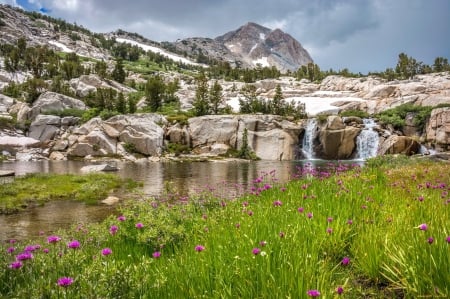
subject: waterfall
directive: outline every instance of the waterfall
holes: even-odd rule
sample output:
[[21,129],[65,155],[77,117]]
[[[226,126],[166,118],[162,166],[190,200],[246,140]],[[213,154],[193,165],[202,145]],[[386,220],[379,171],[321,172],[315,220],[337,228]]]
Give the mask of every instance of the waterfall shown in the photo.
[[379,137],[378,132],[373,129],[377,125],[373,119],[362,119],[365,126],[358,136],[356,141],[357,145],[356,151],[356,159],[367,159],[376,156],[379,142]]
[[303,139],[302,146],[302,150],[303,154],[306,159],[312,159],[314,158],[314,154],[313,143],[316,136],[317,126],[317,120],[314,118],[310,118],[312,119],[308,119]]

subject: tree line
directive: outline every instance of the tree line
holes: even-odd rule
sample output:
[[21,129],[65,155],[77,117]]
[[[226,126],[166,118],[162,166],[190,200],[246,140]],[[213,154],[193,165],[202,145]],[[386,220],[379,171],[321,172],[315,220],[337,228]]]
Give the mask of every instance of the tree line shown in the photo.
[[[394,68],[388,68],[383,72],[369,72],[368,75],[380,77],[390,81],[394,80],[411,79],[416,75],[421,74],[425,74],[439,72],[450,71],[450,65],[447,58],[441,57],[436,57],[432,65],[428,65],[411,57],[404,53],[399,53],[397,64]],[[319,82],[329,75],[340,75],[346,77],[363,77],[364,75],[360,73],[352,73],[347,68],[337,71],[332,70],[322,71],[318,65],[313,63],[301,66],[293,75],[299,80],[304,79],[310,80],[312,82]]]

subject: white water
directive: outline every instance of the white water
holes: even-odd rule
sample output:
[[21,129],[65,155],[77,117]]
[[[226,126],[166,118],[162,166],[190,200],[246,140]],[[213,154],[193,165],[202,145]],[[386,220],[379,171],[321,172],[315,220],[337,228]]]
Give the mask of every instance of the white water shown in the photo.
[[313,141],[316,136],[317,132],[317,121],[315,118],[311,118],[309,119],[308,119],[302,144],[302,150],[303,154],[306,159],[313,159],[314,157]]
[[377,125],[373,119],[364,119],[363,121],[365,128],[361,131],[356,140],[357,146],[357,151],[356,158],[361,159],[367,159],[376,156],[379,143],[379,137],[378,132],[373,129]]

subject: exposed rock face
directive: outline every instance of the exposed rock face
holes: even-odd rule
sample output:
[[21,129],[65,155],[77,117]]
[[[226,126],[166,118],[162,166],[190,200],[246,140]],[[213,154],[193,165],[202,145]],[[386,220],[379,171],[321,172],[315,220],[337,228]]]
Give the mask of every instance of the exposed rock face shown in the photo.
[[14,104],[15,100],[12,98],[6,96],[2,94],[0,94],[0,116],[4,115],[2,114],[7,114],[10,107]]
[[90,155],[97,156],[111,154],[126,154],[124,147],[125,143],[132,147],[137,152],[146,155],[152,156],[161,154],[163,149],[164,131],[160,125],[167,123],[164,117],[156,114],[135,114],[133,115],[121,115],[113,117],[104,122],[97,118],[92,119],[81,127],[74,131],[75,136],[71,138],[75,140],[71,145],[68,151],[68,156],[78,156],[82,157]]
[[86,110],[86,105],[80,100],[73,98],[60,94],[52,92],[46,92],[41,94],[38,99],[34,102],[30,112],[28,114],[28,119],[34,120],[39,114],[52,112],[53,111],[62,111],[66,109],[75,109]]
[[350,92],[352,96],[359,97],[368,101],[360,104],[358,108],[366,111],[371,114],[380,112],[407,103],[423,106],[435,106],[439,104],[450,103],[450,73],[447,72],[422,75],[418,75],[412,80],[394,81],[388,82],[382,79],[373,77],[355,78],[347,78],[340,76],[328,76],[320,84],[319,89],[323,91]]
[[383,141],[379,148],[378,155],[395,154],[402,154],[411,155],[419,153],[420,149],[420,144],[415,140],[407,136],[403,136],[391,135],[387,139]]
[[283,72],[288,70],[293,71],[297,70],[301,65],[305,65],[313,61],[307,51],[302,47],[300,43],[291,36],[278,29],[272,30],[257,24],[251,22],[235,30],[227,33],[214,39],[200,38],[193,38],[187,39],[174,43],[175,47],[192,55],[197,55],[200,50],[204,54],[219,60],[223,60],[240,66],[253,68],[258,65],[270,67],[274,66]]
[[46,141],[51,140],[55,137],[59,130],[61,123],[61,118],[57,116],[49,115],[38,115],[35,120],[31,123],[28,136],[32,138],[37,139],[41,141]]
[[320,128],[319,138],[320,144],[318,156],[327,159],[349,159],[354,153],[356,146],[355,140],[361,130],[362,129],[352,126],[346,126],[339,116],[329,116],[326,123]]
[[219,149],[221,153],[227,148],[240,149],[244,130],[247,129],[249,147],[254,151],[259,158],[271,160],[289,160],[294,159],[299,141],[299,136],[302,130],[302,126],[285,120],[278,116],[268,115],[225,115],[220,116],[206,116],[189,119],[189,133],[191,137],[191,146],[196,150],[200,152],[211,152],[212,148],[215,151]]
[[4,5],[0,5],[0,12],[2,16],[3,25],[0,31],[0,43],[15,44],[20,37],[26,37],[28,45],[46,45],[58,51],[71,52],[75,52],[80,55],[106,61],[110,56],[107,51],[93,45],[89,36],[81,32],[76,32],[79,39],[75,41],[69,37],[70,30],[64,31],[60,30],[56,31],[54,24],[44,19],[33,19],[23,13],[20,9],[11,7]]
[[126,86],[121,84],[114,81],[102,79],[97,75],[92,74],[90,75],[83,75],[78,78],[71,79],[69,84],[74,91],[76,95],[81,97],[85,97],[91,92],[95,92],[99,88],[103,88],[107,89],[111,88],[116,91],[119,92],[127,93],[135,91],[135,90]]
[[450,106],[445,108],[440,108],[432,110],[430,118],[427,124],[426,131],[426,142],[437,150],[442,151],[446,151],[450,150]]
[[31,148],[36,147],[40,145],[40,141],[33,138],[28,137],[8,136],[0,136],[0,152],[5,151],[9,152],[10,154],[14,155],[19,151],[24,150],[28,148]]

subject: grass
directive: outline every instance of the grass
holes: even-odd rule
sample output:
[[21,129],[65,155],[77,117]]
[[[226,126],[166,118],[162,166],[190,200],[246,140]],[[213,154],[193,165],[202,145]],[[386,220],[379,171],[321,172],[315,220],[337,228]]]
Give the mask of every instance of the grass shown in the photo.
[[122,186],[131,187],[132,183],[123,181],[117,176],[110,174],[94,173],[96,174],[88,174],[83,176],[70,174],[30,174],[16,178],[13,182],[2,184],[0,190],[0,214],[6,214],[16,212],[30,205],[42,204],[47,201],[54,200],[64,200],[68,199],[82,201],[88,203],[96,203],[100,200],[105,198],[112,190],[122,188]]
[[[101,224],[88,227],[81,226],[59,233],[60,240],[51,244],[46,237],[30,242],[7,244],[0,255],[0,294],[5,297],[30,298],[305,298],[315,290],[320,293],[320,298],[336,298],[342,290],[342,298],[389,298],[448,297],[450,293],[450,220],[449,202],[450,175],[448,165],[424,161],[394,166],[379,161],[371,166],[347,171],[340,166],[331,171],[312,172],[308,169],[301,169],[292,182],[282,185],[269,176],[256,178],[250,193],[239,198],[222,199],[204,193],[191,198],[182,198],[179,203],[158,201],[151,199],[129,202],[118,216],[111,217]],[[12,265],[20,253],[28,249],[34,258]],[[66,286],[58,286],[60,277],[69,277],[74,280]],[[68,247],[68,243],[74,240],[80,241],[80,248],[74,249]],[[104,255],[104,248],[110,248],[111,254]]]

